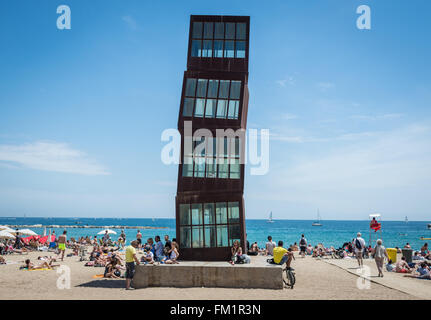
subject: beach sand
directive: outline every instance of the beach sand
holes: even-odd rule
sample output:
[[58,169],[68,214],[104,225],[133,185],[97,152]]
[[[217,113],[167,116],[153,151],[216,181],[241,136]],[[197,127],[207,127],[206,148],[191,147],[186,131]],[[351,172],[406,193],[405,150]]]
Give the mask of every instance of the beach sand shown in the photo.
[[[359,276],[337,266],[308,257],[304,258],[297,257],[292,265],[295,269],[296,275],[296,284],[294,289],[273,290],[263,289],[196,288],[180,288],[154,287],[129,291],[124,290],[124,280],[104,279],[94,279],[93,276],[104,272],[104,267],[84,267],[85,262],[79,262],[79,258],[75,256],[65,258],[65,262],[58,262],[70,267],[71,273],[71,289],[58,289],[56,284],[59,276],[55,270],[35,271],[19,270],[19,267],[25,259],[30,258],[33,263],[37,263],[37,257],[46,253],[32,252],[27,255],[5,255],[6,261],[20,262],[16,264],[0,265],[0,299],[7,300],[24,299],[134,299],[155,300],[159,299],[170,300],[183,300],[204,299],[225,300],[238,299],[242,300],[263,299],[275,300],[286,299],[305,299],[309,300],[320,299],[371,299],[375,300],[384,299],[418,299],[418,297],[377,283],[371,283],[370,289],[360,290],[356,285]],[[424,281],[426,280],[406,279],[397,274],[401,281],[406,281],[407,285],[415,286],[415,281]],[[355,261],[351,260],[346,265],[356,266]],[[376,272],[375,267],[371,263],[372,272]],[[51,252],[46,255],[55,255]],[[68,248],[67,253],[71,252]]]

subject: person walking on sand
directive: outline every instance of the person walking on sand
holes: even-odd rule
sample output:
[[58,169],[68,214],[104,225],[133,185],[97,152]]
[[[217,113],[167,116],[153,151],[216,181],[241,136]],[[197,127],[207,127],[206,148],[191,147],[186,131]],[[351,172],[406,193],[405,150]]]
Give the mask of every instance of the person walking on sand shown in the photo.
[[383,268],[385,256],[388,261],[389,261],[389,257],[385,248],[382,244],[382,241],[383,240],[379,239],[376,241],[376,245],[373,250],[374,257],[378,271],[378,277],[383,277]]
[[138,266],[140,264],[139,260],[136,255],[136,248],[138,248],[138,244],[137,240],[133,240],[130,245],[126,248],[126,290],[133,290],[134,288],[130,286],[135,272],[135,261]]
[[65,260],[64,259],[65,250],[66,248],[67,236],[66,237],[67,232],[68,231],[64,230],[62,236],[61,234],[58,238],[58,243],[59,253],[61,253],[61,261]]
[[358,262],[359,268],[362,268],[363,266],[363,253],[366,243],[365,245],[365,240],[361,237],[361,233],[359,232],[358,231],[357,236],[353,243],[355,250],[355,254]]

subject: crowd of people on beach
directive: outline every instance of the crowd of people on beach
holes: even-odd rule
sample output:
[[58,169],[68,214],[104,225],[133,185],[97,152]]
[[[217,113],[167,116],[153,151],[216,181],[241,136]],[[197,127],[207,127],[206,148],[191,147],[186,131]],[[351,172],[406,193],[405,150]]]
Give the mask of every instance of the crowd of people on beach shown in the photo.
[[[87,236],[76,239],[72,237],[68,239],[66,230],[57,237],[53,232],[51,239],[41,242],[39,237],[28,237],[24,238],[17,232],[14,240],[0,241],[0,264],[6,264],[5,256],[12,253],[25,254],[32,251],[50,252],[56,255],[42,255],[38,257],[36,263],[26,259],[20,268],[28,270],[52,269],[58,266],[55,262],[64,261],[66,249],[72,250],[66,257],[79,256],[86,266],[105,267],[103,277],[116,279],[121,278],[126,278],[126,289],[132,289],[131,282],[135,273],[135,266],[141,264],[177,264],[180,256],[179,246],[175,238],[170,240],[168,235],[164,235],[164,243],[157,234],[154,238],[148,238],[144,242],[142,233],[138,230],[135,239],[126,247],[126,236],[123,229],[118,239],[113,240],[107,230],[99,239],[97,235],[91,238]],[[285,248],[283,241],[274,242],[271,236],[268,237],[264,247],[260,249],[257,242],[250,244],[247,239],[244,252],[240,241],[235,240],[231,248],[231,257],[229,261],[231,265],[251,263],[251,256],[259,255],[268,256],[267,263],[282,265],[293,270],[291,266],[292,262],[295,258],[295,252],[301,257],[309,256],[319,259],[329,258],[342,259],[357,259],[359,268],[363,268],[363,259],[373,258],[375,261],[379,277],[383,277],[383,271],[401,273],[408,277],[420,279],[430,279],[431,255],[426,242],[420,250],[412,251],[412,257],[408,259],[404,256],[394,263],[383,245],[383,241],[378,239],[374,247],[368,245],[358,232],[356,238],[344,243],[338,249],[332,246],[326,247],[321,243],[313,245],[308,241],[303,233],[298,241]],[[403,249],[413,250],[408,242]],[[395,247],[397,253],[402,253],[402,249]],[[88,251],[89,257],[85,258]]]

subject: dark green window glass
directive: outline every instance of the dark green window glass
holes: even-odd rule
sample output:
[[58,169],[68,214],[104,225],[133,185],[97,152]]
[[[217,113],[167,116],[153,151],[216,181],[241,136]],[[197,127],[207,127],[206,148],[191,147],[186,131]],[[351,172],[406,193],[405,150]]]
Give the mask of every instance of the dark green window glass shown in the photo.
[[217,246],[220,247],[227,247],[228,245],[228,230],[226,225],[222,226],[217,226]]
[[223,224],[227,223],[227,212],[226,203],[224,202],[219,202],[217,203],[216,204],[216,223],[219,224]]
[[188,78],[186,84],[186,90],[185,95],[189,97],[194,97],[195,95],[196,83],[196,79],[192,78]]
[[239,159],[230,159],[230,178],[233,179],[239,179],[240,177],[240,168]]
[[226,23],[225,29],[226,27],[225,34],[225,39],[235,39],[235,23]]
[[208,94],[208,98],[217,98],[218,89],[219,81],[220,80],[209,80]]
[[230,100],[229,103],[228,119],[238,119],[238,118],[239,100]]
[[201,40],[193,40],[192,43],[192,57],[200,57],[202,53],[202,51]]
[[214,43],[214,57],[218,58],[222,58],[223,56],[223,40],[215,40]]
[[224,57],[227,58],[234,58],[234,41],[225,41],[224,44]]
[[184,101],[183,112],[183,116],[187,117],[191,117],[193,115],[194,103],[195,99],[193,98],[185,98]]
[[203,117],[205,104],[205,99],[196,99],[196,105],[194,115],[196,117]]
[[215,162],[215,159],[209,158],[207,158],[206,161],[206,177],[209,178],[216,178],[217,174],[216,168],[217,169]]
[[230,81],[228,80],[220,80],[220,87],[219,94],[219,98],[226,99],[228,98],[229,94],[229,85]]
[[180,247],[183,248],[190,248],[191,246],[191,228],[189,227],[180,227],[180,240],[181,238]]
[[192,38],[194,39],[198,39],[202,38],[202,34],[203,24],[202,22],[195,22],[193,23],[193,27]]
[[225,163],[220,163],[216,166],[218,166],[218,178],[229,178],[229,170],[228,172],[229,166],[226,159],[225,158]]
[[203,231],[203,227],[201,226],[199,227],[192,227],[192,247],[195,248],[200,248],[204,247]]
[[224,39],[224,23],[222,22],[217,22],[219,23],[215,23],[215,31],[214,38],[217,39]]
[[196,158],[195,156],[194,161],[194,177],[205,177],[205,158]]
[[202,225],[202,204],[198,203],[194,203],[196,204],[192,204],[191,209],[192,207],[191,217],[192,215],[192,224],[195,225]]
[[231,247],[236,240],[240,241],[240,228],[239,224],[234,224],[236,225],[229,225],[229,244]]
[[217,118],[221,118],[225,119],[226,118],[227,110],[227,100],[218,100],[217,109]]
[[246,23],[237,23],[236,26],[236,39],[243,40],[247,39],[246,38]]
[[215,247],[216,247],[216,230],[215,226],[206,226],[205,229],[205,247],[210,247],[208,248]]
[[236,55],[235,53],[236,58],[245,58],[245,49],[246,51],[245,45],[245,41],[236,41],[236,50],[235,48]]
[[190,205],[188,204],[180,204],[180,225],[190,225]]
[[231,81],[230,92],[230,98],[233,99],[238,99],[240,98],[241,88],[241,81]]
[[212,22],[205,22],[204,27],[204,39],[212,39],[213,37],[213,33],[214,23]]
[[192,162],[191,164],[185,164],[187,163],[183,164],[182,175],[184,177],[193,177],[193,166]]
[[204,40],[203,43],[203,50],[202,57],[212,57],[212,40]]
[[207,99],[206,105],[205,116],[207,118],[215,118],[216,106],[216,99]]
[[228,205],[229,210],[228,211],[229,220],[229,224],[234,223],[239,223],[239,202],[229,202]]
[[206,97],[206,93],[208,80],[206,79],[198,79],[197,89],[196,96],[199,97],[205,98]]
[[215,224],[215,207],[214,203],[205,203],[204,206],[204,224]]

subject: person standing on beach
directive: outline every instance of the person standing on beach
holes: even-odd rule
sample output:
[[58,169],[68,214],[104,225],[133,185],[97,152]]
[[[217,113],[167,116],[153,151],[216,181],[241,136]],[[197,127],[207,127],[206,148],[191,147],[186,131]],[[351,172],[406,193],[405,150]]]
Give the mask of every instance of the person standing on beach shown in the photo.
[[163,259],[164,255],[164,248],[163,244],[160,239],[160,236],[156,235],[155,238],[155,243],[156,241],[155,248],[155,261],[160,261]]
[[272,236],[268,236],[268,242],[266,242],[265,247],[265,251],[266,255],[273,255],[273,251],[276,246],[276,244],[273,240],[272,242]]
[[355,249],[355,254],[359,265],[359,269],[363,267],[363,253],[366,243],[365,245],[365,240],[361,237],[361,233],[359,231],[357,234],[357,238],[355,239],[353,244]]
[[64,230],[62,236],[61,234],[58,238],[58,247],[60,251],[59,253],[61,253],[61,261],[63,261],[66,247],[67,235],[66,237],[67,232],[68,231]]
[[383,277],[383,272],[384,258],[386,257],[389,262],[389,257],[384,246],[382,244],[382,240],[380,239],[379,238],[376,242],[377,244],[373,250],[374,257],[378,271],[378,277]]
[[138,247],[138,243],[137,240],[131,241],[131,245],[126,248],[126,290],[133,290],[134,288],[130,286],[135,272],[135,261],[138,266],[140,264],[139,260],[136,255],[136,248]]
[[123,242],[124,245],[126,242],[126,236],[123,228],[121,231],[120,237],[122,238]]
[[141,248],[142,244],[142,232],[141,234],[140,230],[137,231],[136,239],[138,244],[138,248]]
[[[19,232],[16,232],[16,236],[15,241],[13,248],[16,249],[21,249],[22,243],[21,236],[20,238]],[[18,230],[17,228],[16,230]]]
[[307,241],[303,233],[301,236],[300,242],[299,240],[300,250],[300,255],[304,257],[302,258],[305,258],[307,246]]

